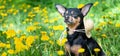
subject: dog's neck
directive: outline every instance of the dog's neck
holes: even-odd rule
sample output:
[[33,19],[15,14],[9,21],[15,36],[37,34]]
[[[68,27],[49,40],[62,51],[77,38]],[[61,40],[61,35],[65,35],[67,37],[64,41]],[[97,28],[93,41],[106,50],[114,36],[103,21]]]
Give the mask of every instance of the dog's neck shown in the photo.
[[68,27],[68,34],[70,35],[74,34],[75,31],[73,30],[84,29],[85,29],[83,22],[84,23],[83,21],[79,22],[78,22],[74,24],[69,25],[68,23],[67,27],[68,25],[67,29]]

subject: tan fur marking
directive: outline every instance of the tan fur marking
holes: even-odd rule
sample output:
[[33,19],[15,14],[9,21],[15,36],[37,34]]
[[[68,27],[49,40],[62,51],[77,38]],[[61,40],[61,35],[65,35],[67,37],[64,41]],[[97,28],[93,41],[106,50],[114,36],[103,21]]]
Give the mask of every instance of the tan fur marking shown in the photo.
[[71,11],[71,14],[75,13],[73,12],[75,11]]
[[70,46],[67,42],[67,44],[64,45],[66,46],[64,46],[66,51],[69,52],[70,50]]
[[78,19],[74,19],[73,17],[73,24],[69,24],[67,25],[70,30],[68,32],[70,35],[74,33],[73,29],[74,31],[76,28],[80,23],[78,22],[80,22],[80,18],[78,16]]
[[83,46],[78,45],[74,45],[71,47],[71,51],[76,55],[74,56],[79,56],[79,52],[77,51]]
[[68,14],[68,11],[65,12]]

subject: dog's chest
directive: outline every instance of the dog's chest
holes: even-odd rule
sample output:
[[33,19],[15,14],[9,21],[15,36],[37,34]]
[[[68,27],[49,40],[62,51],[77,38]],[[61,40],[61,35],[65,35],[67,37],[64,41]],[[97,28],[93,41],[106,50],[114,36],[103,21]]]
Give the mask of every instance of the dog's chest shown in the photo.
[[69,30],[68,33],[70,35],[74,34],[74,30]]

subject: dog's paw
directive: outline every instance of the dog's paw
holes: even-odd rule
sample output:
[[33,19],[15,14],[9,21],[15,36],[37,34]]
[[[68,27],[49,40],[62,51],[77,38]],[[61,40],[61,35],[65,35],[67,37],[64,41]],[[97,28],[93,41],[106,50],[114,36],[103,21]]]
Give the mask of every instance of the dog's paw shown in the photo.
[[84,19],[84,24],[87,37],[90,38],[91,37],[91,33],[90,33],[93,28],[94,28],[94,24],[93,20],[89,19]]

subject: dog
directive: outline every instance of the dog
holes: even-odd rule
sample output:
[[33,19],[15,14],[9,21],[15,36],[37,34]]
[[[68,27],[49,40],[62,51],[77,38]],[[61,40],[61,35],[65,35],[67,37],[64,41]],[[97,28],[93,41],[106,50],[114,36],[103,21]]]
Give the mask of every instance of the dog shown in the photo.
[[[62,5],[58,4],[55,5],[55,6],[58,11],[64,18],[64,22],[66,23],[67,27],[66,26],[67,32],[67,40],[68,40],[65,45],[65,48],[66,54],[64,55],[69,56],[93,56],[91,55],[96,56],[105,56],[105,54],[102,49],[98,44],[97,41],[95,41],[92,37],[88,37],[86,33],[84,22],[84,20],[83,22],[85,16],[86,16],[93,4],[94,3],[89,3],[85,5],[81,8],[67,8]],[[85,49],[84,52],[80,53],[78,50],[81,48]],[[93,49],[97,48],[101,51],[97,52]],[[89,23],[88,25],[90,25]]]

